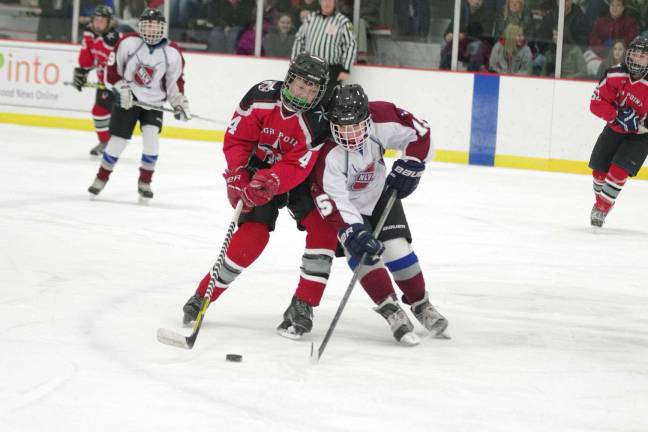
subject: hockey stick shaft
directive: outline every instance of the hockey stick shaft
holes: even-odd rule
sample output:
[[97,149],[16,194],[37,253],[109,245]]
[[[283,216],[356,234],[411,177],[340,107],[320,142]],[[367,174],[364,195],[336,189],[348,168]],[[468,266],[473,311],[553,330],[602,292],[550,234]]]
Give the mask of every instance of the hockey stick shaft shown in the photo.
[[[311,357],[314,361],[318,361],[321,357],[333,333],[351,294],[354,287],[359,277],[361,267],[367,257],[366,251],[362,256],[354,272],[351,280],[346,290],[334,317],[316,353],[314,351],[314,344],[311,345]],[[374,237],[378,237],[393,206],[397,197],[397,190],[390,190],[388,199],[384,209],[374,229],[373,233]]]
[[221,268],[224,262],[227,251],[243,207],[243,201],[239,200],[236,207],[229,224],[228,229],[217,260],[210,271],[210,280],[202,302],[201,308],[197,316],[192,329],[192,333],[188,338],[165,329],[158,329],[158,340],[163,343],[170,345],[191,349],[195,343],[203,322],[204,316],[210,304],[213,291]]
[[[106,88],[105,84],[97,82],[85,82],[82,87],[91,88],[106,89]],[[70,82],[64,82],[63,84],[67,86],[74,86],[74,83]]]
[[[139,101],[133,101],[133,105],[138,106],[142,108],[162,111],[171,113],[175,113],[174,109],[162,106],[154,105]],[[216,120],[214,119],[208,118],[198,115],[191,113],[191,117],[196,119],[205,121],[210,122],[216,124],[224,125],[228,123],[228,122]]]

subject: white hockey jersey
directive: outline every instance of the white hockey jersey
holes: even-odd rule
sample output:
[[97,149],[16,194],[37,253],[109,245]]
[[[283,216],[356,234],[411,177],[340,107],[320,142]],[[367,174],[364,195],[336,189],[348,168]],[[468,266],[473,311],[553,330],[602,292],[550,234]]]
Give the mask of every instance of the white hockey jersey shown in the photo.
[[152,48],[147,45],[136,33],[127,33],[117,44],[108,61],[107,82],[112,85],[121,80],[127,81],[136,99],[142,102],[158,106],[162,106],[166,100],[176,100],[184,91],[184,83],[183,76],[184,60],[179,47],[174,42],[164,41]]
[[321,215],[339,230],[348,224],[363,222],[362,215],[371,215],[376,204],[384,188],[387,171],[383,157],[385,150],[391,149],[402,151],[401,159],[411,159],[423,162],[430,160],[433,156],[429,127],[425,121],[418,119],[408,112],[388,102],[369,102],[369,108],[373,123],[370,139],[359,152],[348,152],[330,139],[322,149],[311,179],[311,192]]

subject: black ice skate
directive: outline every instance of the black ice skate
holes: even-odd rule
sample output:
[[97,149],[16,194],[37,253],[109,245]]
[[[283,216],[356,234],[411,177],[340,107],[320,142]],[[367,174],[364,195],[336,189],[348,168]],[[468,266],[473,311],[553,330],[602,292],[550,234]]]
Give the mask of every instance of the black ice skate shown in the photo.
[[183,314],[184,312],[183,321],[183,325],[187,327],[191,327],[194,323],[202,306],[203,298],[197,294],[193,294],[189,299],[183,307]]
[[107,142],[99,142],[96,146],[91,149],[89,153],[93,156],[98,156],[102,155],[107,145]]
[[444,335],[443,334],[448,325],[447,319],[440,314],[429,301],[427,292],[426,291],[424,298],[411,304],[411,310],[419,322],[429,331],[431,336],[435,337],[450,338]]
[[105,186],[107,182],[102,180],[97,177],[95,179],[88,189],[88,191],[91,195],[91,197],[95,197],[102,191]]
[[138,192],[141,199],[146,200],[152,199],[154,195],[153,192],[151,188],[151,184],[140,181],[138,183]]
[[591,225],[598,228],[602,227],[604,223],[606,217],[608,213],[600,210],[594,205],[592,209],[590,217],[591,217]]
[[395,339],[402,344],[411,346],[419,344],[420,340],[418,336],[414,332],[414,327],[404,311],[399,304],[396,298],[389,296],[381,304],[373,309],[382,316],[389,324]]
[[312,306],[294,296],[293,297],[290,304],[284,313],[284,319],[281,324],[277,327],[277,331],[281,336],[292,339],[298,339],[312,330],[313,320],[313,311]]

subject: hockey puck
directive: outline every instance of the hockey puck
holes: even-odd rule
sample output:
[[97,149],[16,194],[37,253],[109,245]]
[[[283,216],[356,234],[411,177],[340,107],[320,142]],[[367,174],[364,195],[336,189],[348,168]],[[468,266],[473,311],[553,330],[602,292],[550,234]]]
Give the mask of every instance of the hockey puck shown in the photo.
[[242,355],[236,354],[227,354],[226,357],[226,361],[235,362],[241,362],[242,360]]

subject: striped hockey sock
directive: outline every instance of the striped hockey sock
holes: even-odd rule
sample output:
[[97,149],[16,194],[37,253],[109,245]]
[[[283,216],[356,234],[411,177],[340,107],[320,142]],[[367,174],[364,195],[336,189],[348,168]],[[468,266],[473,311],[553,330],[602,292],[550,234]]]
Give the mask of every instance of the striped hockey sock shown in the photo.
[[625,170],[617,165],[612,164],[605,179],[605,184],[602,186],[601,191],[596,198],[596,205],[597,209],[604,212],[608,212],[614,204],[627,180],[628,174]]

